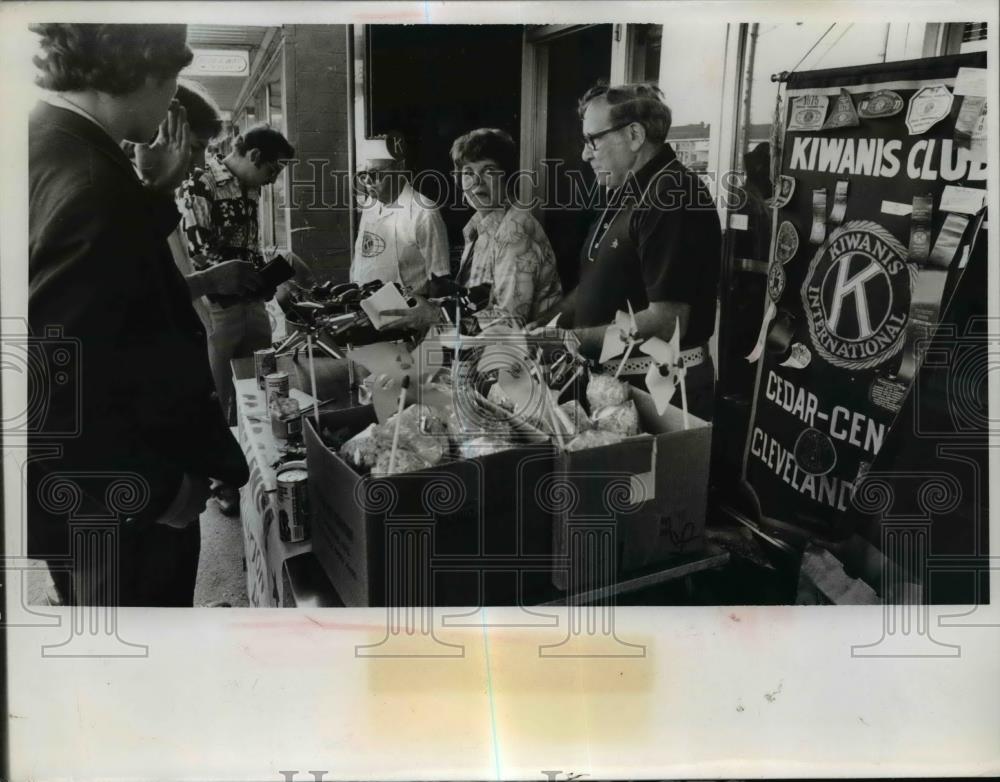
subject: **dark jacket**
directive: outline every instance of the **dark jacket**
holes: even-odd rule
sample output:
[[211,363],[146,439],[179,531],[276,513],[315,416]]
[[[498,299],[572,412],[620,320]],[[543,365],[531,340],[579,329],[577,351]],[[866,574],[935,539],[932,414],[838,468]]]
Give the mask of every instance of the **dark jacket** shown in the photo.
[[29,555],[50,556],[66,553],[67,521],[89,515],[142,525],[161,515],[175,495],[185,472],[242,486],[248,479],[247,464],[220,411],[208,363],[204,330],[193,309],[187,287],[174,264],[166,239],[180,218],[172,201],[143,187],[125,155],[100,127],[71,111],[40,103],[31,114],[29,153],[29,319],[38,361],[38,370],[29,373],[29,396],[35,411],[29,434],[28,503]]

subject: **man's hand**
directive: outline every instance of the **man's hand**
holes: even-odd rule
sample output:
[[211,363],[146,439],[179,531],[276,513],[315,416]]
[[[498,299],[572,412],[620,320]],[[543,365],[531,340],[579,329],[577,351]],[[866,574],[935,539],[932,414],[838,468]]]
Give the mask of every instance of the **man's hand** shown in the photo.
[[399,318],[385,326],[394,329],[409,329],[417,331],[422,331],[442,321],[441,308],[420,296],[414,296],[416,303],[414,307],[406,309],[391,309],[380,312],[383,318]]
[[154,190],[169,195],[182,183],[188,172],[191,158],[190,141],[190,130],[186,118],[186,110],[175,100],[171,105],[166,118],[160,125],[158,135],[152,144],[139,144],[135,145],[136,164],[145,182]]
[[193,299],[208,294],[228,296],[247,297],[262,293],[263,284],[258,273],[250,262],[234,259],[213,265],[202,271],[191,273],[186,278]]

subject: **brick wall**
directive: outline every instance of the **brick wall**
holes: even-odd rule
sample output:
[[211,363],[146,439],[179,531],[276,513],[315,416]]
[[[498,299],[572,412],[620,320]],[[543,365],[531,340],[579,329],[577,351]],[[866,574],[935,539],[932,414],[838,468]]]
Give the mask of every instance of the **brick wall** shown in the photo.
[[346,177],[350,139],[348,123],[348,78],[351,71],[347,56],[347,27],[342,25],[288,25],[283,28],[285,44],[284,52],[287,125],[289,139],[296,149],[297,164],[290,166],[289,185],[291,248],[311,266],[318,280],[335,279],[346,282],[351,259],[350,208]]

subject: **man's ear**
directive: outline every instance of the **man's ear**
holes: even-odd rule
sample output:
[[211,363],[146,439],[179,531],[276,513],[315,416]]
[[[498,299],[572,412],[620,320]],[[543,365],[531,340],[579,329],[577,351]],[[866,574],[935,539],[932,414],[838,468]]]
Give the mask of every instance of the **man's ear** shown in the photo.
[[258,168],[260,167],[261,152],[259,148],[254,148],[248,151],[247,156],[250,161],[254,166]]
[[630,146],[633,151],[639,150],[644,144],[646,140],[646,128],[640,123],[636,122],[629,126],[629,132]]

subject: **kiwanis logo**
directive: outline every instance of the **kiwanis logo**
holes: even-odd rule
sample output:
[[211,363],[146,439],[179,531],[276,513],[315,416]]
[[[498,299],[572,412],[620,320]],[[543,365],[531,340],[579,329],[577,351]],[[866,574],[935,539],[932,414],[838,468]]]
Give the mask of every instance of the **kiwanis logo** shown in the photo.
[[812,342],[818,354],[834,366],[857,371],[869,369],[883,363],[897,354],[903,346],[910,302],[911,280],[915,271],[905,262],[906,250],[885,228],[871,221],[851,221],[836,229],[818,250],[810,265],[801,289],[801,295]]
[[363,257],[374,257],[379,255],[386,250],[386,243],[379,235],[365,231],[362,238],[361,251]]

